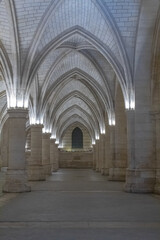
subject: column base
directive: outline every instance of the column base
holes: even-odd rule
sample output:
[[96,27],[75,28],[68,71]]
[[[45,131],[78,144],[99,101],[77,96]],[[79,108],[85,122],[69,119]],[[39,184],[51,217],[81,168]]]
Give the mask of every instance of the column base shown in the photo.
[[53,164],[52,170],[54,171],[52,172],[57,172],[59,168],[57,164]]
[[108,180],[111,181],[125,181],[126,175],[126,168],[109,168],[109,175]]
[[45,175],[49,175],[49,177],[52,173],[51,165],[49,164],[45,164],[47,165],[43,165],[44,169]]
[[101,170],[101,174],[107,176],[109,175],[109,169],[107,168],[102,168]]
[[45,181],[46,179],[45,171],[43,166],[39,166],[29,165],[27,170],[28,178],[29,181]]
[[124,188],[126,192],[139,193],[151,193],[154,191],[155,181],[155,170],[143,169],[132,169],[134,170],[127,169],[126,176],[126,181],[125,186]]
[[96,166],[94,164],[93,166],[93,170],[96,170]]
[[155,193],[160,195],[160,183],[156,183],[154,190],[154,194]]
[[5,178],[5,183],[3,187],[3,192],[14,193],[30,192],[31,191],[31,187],[28,185],[27,176],[26,172],[23,170],[7,170]]
[[53,167],[52,168],[52,172],[57,172],[59,170],[57,168]]
[[154,191],[156,194],[160,194],[160,169],[157,169],[156,172],[156,184],[154,190]]

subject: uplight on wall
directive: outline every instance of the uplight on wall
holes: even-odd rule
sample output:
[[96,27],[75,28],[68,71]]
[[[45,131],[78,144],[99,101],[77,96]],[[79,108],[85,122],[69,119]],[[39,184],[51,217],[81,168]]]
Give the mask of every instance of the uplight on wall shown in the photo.
[[59,149],[63,148],[63,143],[60,143],[58,147]]
[[130,109],[134,110],[135,108],[135,101],[132,100],[130,104]]
[[111,126],[115,126],[116,124],[115,119],[114,118],[110,118],[109,121],[109,125]]
[[52,134],[51,137],[51,139],[56,139],[56,135],[54,134]]
[[28,108],[28,99],[25,99],[24,104],[24,108]]
[[34,117],[30,117],[30,124],[36,124],[36,118]]
[[56,139],[55,144],[59,144],[59,139]]
[[27,97],[24,101],[24,98],[19,96],[19,97],[16,98],[16,95],[12,93],[11,94],[7,94],[7,102],[8,108],[26,108],[24,109],[28,108],[28,101]]
[[45,128],[45,126],[42,131],[44,133],[51,133],[50,129],[49,128]]
[[129,109],[129,101],[127,99],[125,102],[125,107],[128,111]]
[[17,104],[16,104],[18,108],[23,108],[24,107],[23,102],[23,100],[17,100]]
[[40,124],[43,124],[43,117],[40,117]]
[[11,96],[9,98],[8,104],[8,108],[15,108],[16,106],[16,98],[12,93]]
[[42,124],[44,123],[41,123],[39,119],[36,119],[36,117],[30,117],[30,125]]
[[105,128],[101,129],[101,134],[105,134],[105,129],[103,129]]
[[127,110],[135,110],[135,101],[133,100],[131,100],[130,103],[127,101],[126,100],[125,106]]
[[127,99],[125,101],[125,108],[128,110],[135,110],[135,94],[132,90],[132,92],[130,96],[130,100],[128,96]]
[[96,136],[96,140],[99,140],[100,138],[98,134]]

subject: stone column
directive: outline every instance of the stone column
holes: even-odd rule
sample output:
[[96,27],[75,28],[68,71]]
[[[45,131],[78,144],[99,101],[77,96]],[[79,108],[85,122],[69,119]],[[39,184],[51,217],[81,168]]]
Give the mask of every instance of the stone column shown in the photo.
[[[129,167],[127,171],[126,182],[125,188],[127,192],[153,192],[155,185],[155,151],[154,132],[154,128],[152,120],[151,111],[151,88],[152,70],[152,66],[151,62],[153,55],[153,40],[155,28],[155,24],[157,17],[157,10],[159,6],[159,1],[151,1],[147,0],[143,1],[139,22],[137,38],[137,42],[135,50],[135,66],[133,76],[134,76],[135,96],[135,109],[134,126],[135,130],[134,137],[135,138],[134,143],[135,149],[133,162],[129,162]],[[147,14],[150,9],[152,9],[149,14]],[[128,139],[129,144],[130,139]]]
[[96,170],[96,147],[97,146],[93,145],[93,170]]
[[99,172],[99,141],[97,138],[96,142],[96,146],[95,144],[96,150],[96,171]]
[[115,124],[115,155],[114,166],[110,172],[112,171],[112,180],[119,181],[125,181],[127,164],[127,125],[125,108],[123,96],[120,85],[117,80],[116,89],[115,109],[116,126]]
[[133,110],[128,110],[126,111],[127,115],[127,139],[128,157],[128,161],[127,165],[126,176],[125,191],[130,192],[138,191],[138,186],[136,186],[137,179],[140,178],[140,174],[141,174],[139,169],[136,169],[135,154],[136,149],[135,142],[135,111]]
[[152,126],[150,117],[148,113],[146,113],[146,119],[144,116],[141,120],[141,124],[137,123],[136,114],[135,112],[130,110],[131,111],[127,111],[127,115],[128,119],[127,118],[128,125],[127,129],[128,133],[128,167],[126,175],[126,179],[125,190],[128,192],[152,192],[154,191],[155,179],[155,162],[153,150],[153,128],[151,131],[151,126]]
[[105,149],[105,162],[104,167],[105,165],[104,174],[105,175],[109,175],[109,169],[110,153],[110,128],[108,122],[108,117],[106,112],[105,117],[105,126],[106,130],[105,137],[105,147],[104,145]]
[[101,163],[102,165],[101,161],[102,157],[101,154],[102,156],[101,151],[101,138],[100,140],[101,136],[100,136],[98,143],[98,172],[101,172]]
[[25,155],[26,129],[26,119],[28,114],[28,110],[24,109],[16,108],[18,109],[10,109],[7,111],[8,117],[8,129],[9,127],[8,136],[8,169],[6,173],[6,178],[5,183],[3,189],[4,192],[26,192],[31,190],[30,186],[28,184],[27,179],[27,175],[25,171]]
[[128,156],[128,169],[135,169],[136,165],[135,160],[135,111],[133,110],[126,110],[127,118],[127,142],[128,154],[127,152]]
[[55,145],[55,140],[54,139],[50,139],[50,160],[51,168],[51,172],[53,172],[53,167],[55,155],[55,149],[54,151]]
[[29,150],[31,149],[31,137],[30,128],[29,130],[26,137],[26,149]]
[[106,174],[105,173],[105,134],[101,134],[100,139],[100,170],[102,175]]
[[110,152],[109,156],[110,154],[109,165],[109,175],[108,180],[114,181],[114,176],[115,172],[114,174],[115,162],[115,126],[109,126],[110,140]]
[[155,193],[160,194],[160,112],[156,112],[154,113],[155,127],[155,145],[156,161],[156,176],[155,187],[154,189]]
[[51,175],[51,170],[50,155],[50,138],[51,134],[49,133],[43,133],[42,136],[42,164],[44,168],[45,174],[46,175]]
[[1,166],[5,172],[6,171],[8,166],[8,145],[9,139],[8,141],[9,135],[8,119],[7,119],[3,126],[1,133],[1,164],[0,168]]
[[[53,167],[53,172],[56,172],[59,168],[59,154],[58,145],[60,144],[56,144],[54,141],[54,156]],[[53,140],[55,141],[57,140]]]
[[42,165],[42,131],[43,125],[41,124],[37,124],[35,125],[31,125],[31,156],[28,163],[28,174],[29,180],[34,181],[39,181],[44,180],[46,179],[43,166]]

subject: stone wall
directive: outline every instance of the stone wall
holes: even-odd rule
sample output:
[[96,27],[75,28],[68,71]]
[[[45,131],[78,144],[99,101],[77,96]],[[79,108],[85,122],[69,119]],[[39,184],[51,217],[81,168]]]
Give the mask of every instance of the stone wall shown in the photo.
[[93,152],[66,152],[60,151],[59,154],[59,167],[62,168],[92,168],[93,166]]
[[71,150],[72,148],[72,131],[73,131],[75,127],[79,127],[82,131],[83,133],[83,150],[86,150],[91,149],[91,138],[87,130],[81,125],[74,124],[68,128],[64,135],[62,139],[63,149],[66,150]]

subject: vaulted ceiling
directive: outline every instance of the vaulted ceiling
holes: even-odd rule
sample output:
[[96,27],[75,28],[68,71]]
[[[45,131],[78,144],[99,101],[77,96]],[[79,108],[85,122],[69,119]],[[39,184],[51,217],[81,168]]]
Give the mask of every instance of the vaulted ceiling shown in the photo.
[[78,0],[0,0],[0,102],[1,122],[5,116],[7,105],[10,107],[29,107],[29,120],[31,124],[43,123],[45,131],[51,131],[53,136],[60,139],[67,127],[77,122],[85,126],[94,140],[105,128],[105,116],[107,112],[109,124],[114,124],[115,118],[114,106],[115,86],[115,82],[119,81],[123,94],[126,108],[132,107],[134,99],[134,85],[133,81],[134,55],[136,44],[136,35],[139,17],[141,0]]

